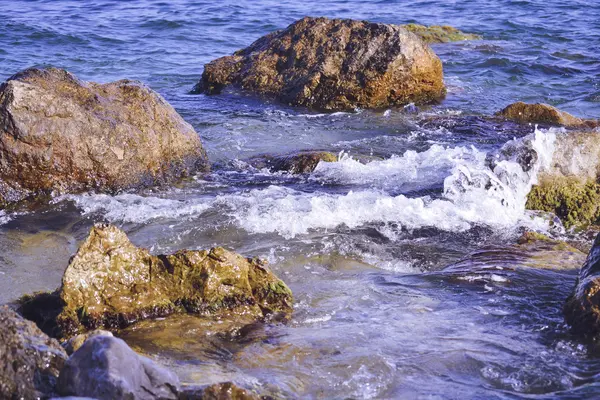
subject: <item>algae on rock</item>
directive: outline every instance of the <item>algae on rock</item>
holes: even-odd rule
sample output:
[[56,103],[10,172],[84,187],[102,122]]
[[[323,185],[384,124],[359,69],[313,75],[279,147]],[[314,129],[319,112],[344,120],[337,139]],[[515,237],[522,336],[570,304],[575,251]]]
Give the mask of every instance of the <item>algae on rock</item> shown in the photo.
[[183,250],[170,255],[152,255],[145,249],[134,246],[123,231],[111,225],[97,224],[92,229],[89,236],[82,244],[65,271],[60,289],[54,294],[42,294],[47,299],[51,299],[58,308],[54,313],[38,309],[35,304],[41,304],[36,296],[22,301],[21,311],[25,316],[38,322],[45,320],[40,311],[53,317],[54,326],[46,324],[54,336],[66,338],[87,330],[102,328],[109,329],[119,329],[143,319],[168,315],[177,312],[186,312],[205,316],[234,315],[250,316],[256,320],[275,314],[287,316],[292,312],[292,293],[286,285],[267,269],[263,261],[256,259],[248,259],[219,247],[208,250],[194,251]]
[[400,25],[409,31],[414,33],[426,43],[443,43],[470,40],[477,40],[482,38],[480,35],[463,32],[451,26],[443,25],[444,26],[436,25],[428,26],[412,23],[408,24]]
[[583,226],[597,223],[600,219],[600,186],[599,182],[600,172],[600,133],[593,131],[565,131],[556,135],[555,148],[550,166],[539,173],[537,184],[533,186],[527,197],[526,208],[554,213],[561,219],[566,227]]
[[527,199],[526,208],[536,210],[552,212],[558,216],[566,227],[571,227],[577,225],[588,225],[593,224],[600,220],[600,185],[595,182],[582,183],[577,178],[566,178],[559,179],[545,179],[532,187]]

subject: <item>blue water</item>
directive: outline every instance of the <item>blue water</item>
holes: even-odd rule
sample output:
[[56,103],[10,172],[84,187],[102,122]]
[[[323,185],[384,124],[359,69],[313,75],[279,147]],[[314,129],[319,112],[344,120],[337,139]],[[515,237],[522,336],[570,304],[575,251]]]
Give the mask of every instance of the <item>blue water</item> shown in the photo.
[[[600,3],[577,1],[306,1],[285,3],[273,1],[224,2],[184,1],[0,1],[0,81],[25,68],[45,64],[66,68],[84,80],[104,82],[125,78],[142,80],[165,97],[198,132],[214,164],[214,171],[176,187],[113,196],[90,194],[57,199],[52,204],[14,214],[0,229],[0,302],[9,301],[26,292],[56,289],[69,257],[95,221],[109,221],[125,229],[135,243],[150,248],[154,253],[222,245],[246,255],[267,258],[275,272],[288,282],[297,297],[294,317],[288,326],[269,326],[255,338],[236,341],[211,339],[209,352],[194,329],[179,332],[186,338],[186,351],[152,347],[140,333],[124,332],[123,337],[173,369],[189,384],[231,380],[293,398],[593,398],[600,394],[600,363],[564,326],[560,309],[575,280],[582,257],[513,248],[515,239],[535,216],[518,207],[509,210],[478,188],[462,186],[456,168],[467,168],[474,177],[486,172],[485,157],[508,141],[532,133],[534,128],[492,123],[481,118],[515,101],[546,102],[580,117],[600,118]],[[448,95],[441,104],[414,112],[402,109],[326,114],[292,108],[237,93],[218,96],[190,95],[205,63],[246,46],[262,35],[285,26],[306,15],[351,18],[390,23],[446,24],[483,36],[482,40],[432,45],[443,62]],[[308,176],[274,174],[249,168],[245,160],[260,153],[281,154],[304,149],[322,149],[374,158],[366,167],[349,158],[319,168]],[[518,199],[527,182],[522,181],[507,189],[506,198]],[[557,134],[556,130],[540,130],[541,138]]]

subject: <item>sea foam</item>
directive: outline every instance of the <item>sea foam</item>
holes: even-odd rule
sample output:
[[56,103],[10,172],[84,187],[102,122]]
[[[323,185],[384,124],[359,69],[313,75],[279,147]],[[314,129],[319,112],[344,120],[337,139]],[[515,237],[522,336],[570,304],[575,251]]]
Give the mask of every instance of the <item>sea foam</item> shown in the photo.
[[[407,151],[403,155],[363,164],[344,154],[336,163],[319,163],[311,179],[324,183],[341,183],[349,185],[360,185],[342,194],[323,191],[308,192],[284,186],[275,185],[234,193],[223,194],[212,197],[200,196],[182,201],[126,194],[117,196],[99,195],[67,196],[62,198],[74,201],[84,214],[99,213],[108,221],[144,223],[158,217],[175,220],[200,218],[203,213],[215,208],[230,219],[222,223],[232,223],[251,233],[275,233],[290,238],[307,233],[312,230],[332,230],[342,226],[352,229],[369,224],[392,224],[399,229],[409,230],[424,227],[434,227],[441,230],[460,232],[479,224],[498,229],[523,225],[542,226],[546,223],[529,216],[525,209],[526,197],[532,185],[536,183],[538,171],[549,165],[554,149],[556,130],[541,131],[536,129],[533,135],[506,143],[505,148],[520,148],[536,153],[534,164],[524,168],[512,153],[500,151],[490,156],[472,147],[458,147],[450,148],[434,145],[424,152]],[[443,186],[443,192],[434,198],[429,196],[411,197],[407,194],[398,194],[398,188],[406,187],[412,190],[438,184]]]

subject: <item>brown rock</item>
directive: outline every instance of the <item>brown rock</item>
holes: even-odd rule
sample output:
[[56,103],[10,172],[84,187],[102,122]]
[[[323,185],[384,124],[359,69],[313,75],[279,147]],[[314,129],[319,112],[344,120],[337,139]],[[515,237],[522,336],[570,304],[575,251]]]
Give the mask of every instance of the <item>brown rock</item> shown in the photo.
[[362,21],[305,17],[283,30],[266,35],[248,47],[229,56],[220,58],[205,65],[202,79],[194,90],[209,94],[218,93],[226,86],[231,85],[290,104],[325,110],[346,110],[358,108],[379,108],[410,103],[427,103],[442,98],[445,93],[441,61],[429,47],[415,35],[400,26],[373,23]]
[[59,297],[52,302],[47,299],[54,295],[44,294],[44,303],[57,305],[59,309],[53,312],[38,306],[41,302],[35,297],[23,301],[21,308],[23,315],[38,322],[50,320],[54,321],[54,326],[46,321],[45,326],[57,337],[66,338],[87,330],[102,328],[109,329],[123,328],[139,320],[182,312],[208,316],[239,314],[259,320],[273,314],[286,316],[292,312],[292,294],[288,287],[266,268],[265,263],[257,259],[248,259],[219,247],[201,251],[180,251],[174,254],[153,256],[146,249],[135,247],[129,240],[124,232],[111,225],[97,224],[72,259],[63,276],[61,289],[53,296]]
[[534,104],[529,104],[521,102],[516,102],[499,111],[496,115],[523,123],[544,123],[554,125],[561,125],[569,127],[593,127],[598,126],[598,121],[581,119],[573,116],[550,105],[538,103]]
[[67,354],[57,341],[42,333],[34,323],[24,319],[6,306],[1,306],[0,311],[0,399],[32,399],[49,396],[54,392],[58,376],[67,358]]
[[331,152],[321,151],[306,151],[289,155],[279,156],[260,156],[249,160],[249,163],[256,168],[267,168],[273,172],[284,171],[294,174],[308,173],[312,172],[321,161],[328,162],[333,162],[337,161],[337,156]]
[[198,171],[206,170],[208,166],[206,155],[197,134],[161,96],[139,82],[125,80],[104,84],[81,81],[67,71],[55,68],[39,69],[33,68],[18,73],[0,85],[0,204],[24,199],[42,194],[73,192],[92,190],[111,192],[135,187],[166,183]]

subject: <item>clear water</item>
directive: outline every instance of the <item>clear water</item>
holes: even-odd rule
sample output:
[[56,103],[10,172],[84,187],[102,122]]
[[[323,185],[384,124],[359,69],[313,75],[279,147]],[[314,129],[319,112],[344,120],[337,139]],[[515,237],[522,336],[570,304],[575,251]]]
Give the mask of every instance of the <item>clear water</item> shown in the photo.
[[[296,297],[295,313],[290,324],[257,327],[237,336],[215,335],[198,321],[178,318],[121,333],[131,345],[175,369],[184,382],[195,383],[232,380],[288,397],[327,398],[593,398],[599,394],[600,363],[565,329],[560,310],[585,255],[537,247],[515,248],[514,241],[525,228],[561,235],[560,229],[551,230],[546,218],[524,210],[524,199],[537,174],[555,151],[553,138],[562,131],[487,122],[476,116],[492,113],[515,101],[547,102],[581,117],[599,117],[600,87],[600,4],[587,2],[529,1],[396,1],[353,1],[280,3],[272,1],[232,2],[173,1],[169,2],[48,1],[0,2],[0,80],[34,64],[50,64],[67,68],[83,79],[104,82],[122,78],[140,79],[162,94],[197,129],[215,166],[214,171],[172,188],[112,196],[92,194],[62,197],[36,209],[0,217],[0,303],[12,300],[24,293],[57,288],[69,258],[95,221],[108,221],[123,227],[137,245],[149,247],[154,253],[222,245],[246,255],[268,258],[274,271],[290,285]],[[448,24],[483,36],[483,40],[432,46],[443,61],[449,94],[442,104],[413,113],[410,109],[323,114],[260,101],[243,93],[209,97],[188,94],[202,73],[202,64],[250,44],[255,39],[308,14],[396,23]],[[297,176],[252,169],[244,161],[257,154],[281,154],[303,149],[323,149],[342,153],[339,163],[321,163],[313,174]],[[513,139],[519,148],[532,142],[540,157],[534,169],[525,173],[514,160],[500,158],[496,170],[490,172],[485,159]],[[365,166],[354,159],[366,155],[374,158]]]

